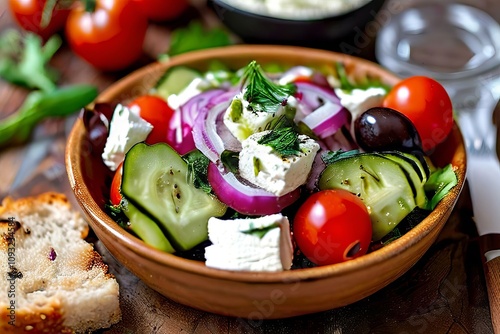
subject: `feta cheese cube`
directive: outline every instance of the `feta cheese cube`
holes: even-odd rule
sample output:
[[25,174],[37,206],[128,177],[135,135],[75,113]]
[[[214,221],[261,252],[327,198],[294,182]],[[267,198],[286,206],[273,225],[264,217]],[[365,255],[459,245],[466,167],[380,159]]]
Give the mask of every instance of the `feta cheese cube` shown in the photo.
[[223,220],[213,217],[208,220],[208,234],[212,245],[205,248],[206,266],[214,268],[229,270],[270,271],[283,271],[291,268],[293,257],[293,249],[288,218],[280,214],[275,214],[256,218],[246,219]]
[[298,155],[282,156],[270,146],[258,143],[259,139],[265,135],[270,131],[265,131],[252,135],[242,142],[242,149],[239,155],[239,168],[240,176],[251,183],[264,189],[278,196],[286,194],[294,190],[306,182],[316,155],[320,147],[318,143],[307,136],[303,135],[298,135],[300,152]]
[[223,121],[226,126],[233,135],[235,137],[240,141],[242,141],[255,133],[263,131],[267,127],[269,123],[290,111],[294,112],[298,101],[292,96],[287,97],[287,106],[280,106],[276,112],[257,111],[249,109],[249,102],[244,99],[244,92],[240,92],[233,99],[230,105],[224,114]]
[[354,89],[349,93],[346,92],[340,89],[335,89],[336,94],[340,99],[340,103],[351,112],[352,116],[352,120],[354,120],[361,114],[367,110],[374,107],[382,106],[383,99],[387,93],[385,89],[378,87],[373,87],[365,90],[361,89]]
[[175,110],[186,103],[188,101],[195,96],[201,93],[204,89],[206,85],[205,81],[201,78],[196,78],[178,94],[172,94],[167,97],[167,102],[172,109]]
[[114,111],[109,128],[109,132],[102,156],[104,162],[113,172],[117,169],[120,163],[124,160],[125,154],[133,145],[139,142],[144,141],[152,130],[153,126],[128,108],[120,104],[118,104]]

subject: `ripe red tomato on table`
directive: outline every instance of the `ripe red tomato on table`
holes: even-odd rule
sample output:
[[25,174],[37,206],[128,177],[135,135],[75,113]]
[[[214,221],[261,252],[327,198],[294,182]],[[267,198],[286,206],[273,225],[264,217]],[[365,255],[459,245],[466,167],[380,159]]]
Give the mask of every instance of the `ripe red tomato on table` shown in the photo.
[[160,142],[167,142],[167,136],[170,120],[174,112],[165,100],[157,96],[151,95],[144,95],[136,98],[128,104],[128,107],[153,126],[152,130],[146,139],[146,143],[153,144]]
[[98,69],[106,71],[113,71],[123,69],[129,66],[141,56],[143,44],[148,24],[147,18],[143,14],[135,1],[123,0],[86,0],[77,4],[68,17],[65,31],[67,39],[71,48],[75,53]]
[[439,144],[444,141],[451,131],[454,123],[452,102],[444,87],[438,82],[431,78],[423,76],[414,76],[403,80],[394,86],[385,98],[382,106],[394,109],[402,113],[410,119],[416,128],[421,138],[424,151],[429,152]]
[[30,31],[42,37],[42,39],[47,40],[52,35],[60,31],[64,28],[67,18],[70,12],[69,7],[63,7],[58,1],[52,11],[48,25],[42,25],[42,16],[47,0],[9,0],[9,7],[13,17],[20,27],[25,30]]
[[174,19],[181,15],[189,6],[189,2],[186,0],[135,0],[140,6],[143,12],[149,20],[160,22]]
[[325,265],[343,262],[364,255],[368,250],[372,236],[372,226],[368,211],[365,205],[359,197],[342,189],[320,191],[311,195],[299,208],[293,222],[293,235],[298,247],[309,260],[319,265]]

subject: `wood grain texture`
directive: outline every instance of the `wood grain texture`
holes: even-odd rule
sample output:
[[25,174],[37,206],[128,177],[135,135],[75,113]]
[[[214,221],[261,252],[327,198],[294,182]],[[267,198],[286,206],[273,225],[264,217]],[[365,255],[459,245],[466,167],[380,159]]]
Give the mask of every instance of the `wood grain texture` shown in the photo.
[[500,333],[500,257],[497,257],[485,263],[485,276],[489,299],[490,309],[492,320],[493,328],[495,333]]

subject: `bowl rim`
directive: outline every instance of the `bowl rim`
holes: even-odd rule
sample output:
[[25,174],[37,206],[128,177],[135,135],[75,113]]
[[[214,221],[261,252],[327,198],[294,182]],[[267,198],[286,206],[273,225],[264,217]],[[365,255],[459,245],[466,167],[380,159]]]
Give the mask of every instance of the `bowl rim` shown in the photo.
[[[249,283],[264,283],[295,282],[303,280],[314,280],[326,277],[339,276],[379,265],[389,258],[400,255],[408,250],[436,228],[442,228],[447,220],[441,221],[439,214],[445,212],[455,205],[465,182],[466,158],[463,139],[458,126],[454,126],[451,134],[458,145],[450,160],[456,165],[458,183],[427,217],[411,230],[398,239],[383,247],[353,260],[335,264],[310,268],[302,268],[278,272],[229,271],[206,267],[203,262],[187,259],[155,249],[125,230],[112,220],[96,202],[85,186],[80,168],[80,158],[82,150],[79,144],[85,137],[85,130],[82,119],[78,118],[69,135],[66,146],[65,160],[68,177],[72,191],[85,214],[90,217],[89,222],[90,226],[99,225],[130,250],[140,256],[160,265],[211,278]],[[112,92],[122,87],[126,87],[152,71],[162,70],[180,64],[201,61],[219,56],[229,57],[242,56],[242,57],[290,54],[306,52],[308,57],[350,62],[369,67],[372,71],[380,73],[397,83],[400,79],[380,65],[365,59],[330,51],[293,46],[261,45],[234,45],[223,47],[190,52],[173,57],[166,63],[152,63],[134,71],[110,86],[100,94],[96,101],[105,101]]]
[[353,13],[357,12],[361,10],[365,7],[376,1],[385,1],[383,0],[365,0],[365,2],[359,6],[348,10],[341,11],[333,15],[329,13],[327,16],[323,16],[315,17],[308,19],[290,18],[271,16],[265,13],[255,12],[236,7],[229,3],[223,0],[207,0],[214,5],[221,7],[226,10],[230,10],[238,14],[250,17],[256,19],[263,19],[272,21],[276,23],[291,24],[301,24],[320,23],[328,21],[334,19],[343,19],[347,17]]

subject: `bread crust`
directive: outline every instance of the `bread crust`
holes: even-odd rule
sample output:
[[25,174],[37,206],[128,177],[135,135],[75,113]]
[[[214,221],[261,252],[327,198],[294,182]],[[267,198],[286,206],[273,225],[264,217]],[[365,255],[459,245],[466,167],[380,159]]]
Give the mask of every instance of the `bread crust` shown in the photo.
[[34,196],[15,200],[9,197],[3,200],[0,210],[0,271],[3,279],[0,280],[0,291],[0,333],[86,333],[102,328],[107,328],[121,319],[118,284],[99,254],[83,239],[88,236],[89,227],[80,214],[72,210],[70,203],[64,194],[49,192]]

